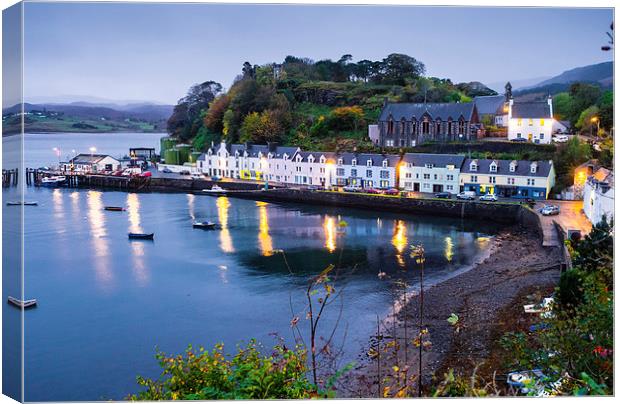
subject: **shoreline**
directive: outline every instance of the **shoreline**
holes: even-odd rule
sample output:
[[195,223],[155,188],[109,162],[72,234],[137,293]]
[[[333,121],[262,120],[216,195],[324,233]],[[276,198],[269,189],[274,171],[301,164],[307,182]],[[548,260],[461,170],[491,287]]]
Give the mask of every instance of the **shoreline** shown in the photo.
[[[518,225],[503,230],[495,237],[486,253],[478,256],[472,265],[458,270],[458,274],[443,279],[424,288],[424,304],[423,323],[428,332],[424,340],[430,341],[432,347],[422,355],[422,379],[425,392],[437,380],[443,380],[443,374],[449,369],[454,369],[455,373],[470,377],[474,368],[489,361],[497,344],[497,331],[512,327],[510,320],[499,318],[498,313],[507,310],[526,291],[544,292],[557,285],[560,273],[560,252],[556,247],[543,247],[540,237],[531,230]],[[360,355],[360,362],[344,380],[339,392],[348,398],[359,397],[382,397],[377,375],[379,369],[383,378],[392,374],[394,366],[408,370],[408,375],[418,375],[418,348],[412,343],[418,334],[419,308],[419,293],[409,291],[407,295],[406,304],[402,304],[402,298],[395,300],[401,306],[380,320],[383,344],[397,340],[402,349],[382,353],[383,357],[380,363],[366,355]],[[453,313],[458,316],[458,329],[448,323],[447,318]],[[488,374],[478,375],[483,378],[492,378],[492,372],[502,369],[488,369],[493,364],[485,367]],[[378,344],[376,336],[368,336],[368,347]],[[408,348],[405,353],[405,336]],[[415,391],[416,382],[410,385]]]

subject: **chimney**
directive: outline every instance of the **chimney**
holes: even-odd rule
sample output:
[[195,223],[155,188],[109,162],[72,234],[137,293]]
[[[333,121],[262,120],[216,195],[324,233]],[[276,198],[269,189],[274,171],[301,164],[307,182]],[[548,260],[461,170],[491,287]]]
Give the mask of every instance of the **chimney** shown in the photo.
[[383,102],[383,107],[385,107],[387,105],[388,101],[388,97],[384,97]]
[[552,119],[553,117],[553,100],[550,94],[548,96],[547,102],[549,106],[550,116]]

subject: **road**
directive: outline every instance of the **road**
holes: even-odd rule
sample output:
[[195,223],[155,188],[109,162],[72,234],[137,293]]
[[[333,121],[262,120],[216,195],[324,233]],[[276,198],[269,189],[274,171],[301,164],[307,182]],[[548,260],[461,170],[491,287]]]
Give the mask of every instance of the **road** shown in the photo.
[[[560,244],[554,225],[554,221],[558,223],[566,233],[569,230],[579,230],[583,236],[587,234],[591,231],[592,226],[582,211],[583,205],[583,201],[540,201],[535,206],[536,212],[539,214],[543,231],[543,246],[559,246]],[[537,211],[546,204],[550,204],[560,206],[560,214],[555,216],[543,216]]]

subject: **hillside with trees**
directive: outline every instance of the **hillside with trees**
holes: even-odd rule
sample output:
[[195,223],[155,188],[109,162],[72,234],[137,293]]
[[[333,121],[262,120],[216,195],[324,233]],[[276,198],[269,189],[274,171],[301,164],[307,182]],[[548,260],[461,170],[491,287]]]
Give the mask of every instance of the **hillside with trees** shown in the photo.
[[449,79],[425,76],[425,65],[414,57],[393,53],[378,61],[362,60],[354,62],[351,55],[346,54],[336,61],[328,59],[317,61],[288,55],[281,64],[254,65],[246,61],[228,92],[223,92],[221,84],[209,81],[193,86],[175,107],[167,126],[169,134],[185,142],[192,142],[196,149],[202,150],[213,142],[223,139],[229,142],[276,142],[287,145],[297,145],[308,149],[339,150],[349,149],[370,150],[373,146],[367,138],[367,124],[377,121],[384,99],[394,102],[466,102],[479,95],[493,95],[497,93],[478,82],[454,83]]

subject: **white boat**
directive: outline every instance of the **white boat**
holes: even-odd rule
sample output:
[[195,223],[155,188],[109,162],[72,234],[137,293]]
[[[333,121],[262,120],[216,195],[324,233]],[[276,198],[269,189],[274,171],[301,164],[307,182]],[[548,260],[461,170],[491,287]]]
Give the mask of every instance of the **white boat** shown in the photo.
[[210,194],[225,194],[227,191],[217,185],[213,185],[211,189],[203,189],[202,192]]
[[63,176],[51,176],[49,177],[45,177],[41,179],[41,185],[44,186],[52,187],[59,186],[65,183],[67,177]]
[[12,304],[17,307],[25,309],[36,306],[38,304],[37,303],[36,299],[22,300],[16,298],[9,295],[8,299],[8,303]]
[[208,221],[203,221],[205,222],[194,222],[192,227],[200,229],[209,230],[215,229],[219,226],[216,223]]

